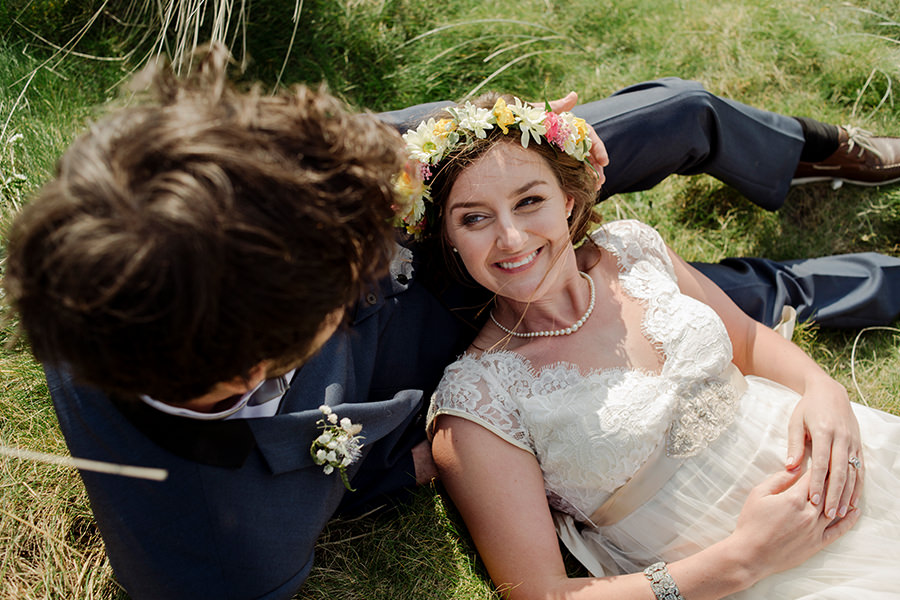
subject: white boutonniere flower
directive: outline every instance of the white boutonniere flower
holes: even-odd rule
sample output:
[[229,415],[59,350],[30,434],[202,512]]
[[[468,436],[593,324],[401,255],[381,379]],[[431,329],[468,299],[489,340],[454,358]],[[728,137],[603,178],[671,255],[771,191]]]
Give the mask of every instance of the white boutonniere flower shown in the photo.
[[355,491],[350,485],[346,469],[360,457],[363,437],[358,435],[362,429],[362,425],[352,423],[349,418],[340,418],[328,405],[321,405],[319,409],[325,417],[316,422],[323,431],[313,442],[310,449],[311,456],[315,464],[323,466],[324,474],[331,474],[337,469],[346,488],[350,491]]

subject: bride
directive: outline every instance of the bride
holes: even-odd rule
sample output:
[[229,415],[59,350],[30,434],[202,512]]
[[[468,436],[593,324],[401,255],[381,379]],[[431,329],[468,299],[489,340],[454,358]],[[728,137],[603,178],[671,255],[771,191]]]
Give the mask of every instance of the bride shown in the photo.
[[[653,228],[633,220],[600,225],[575,249],[592,225],[594,192],[602,176],[586,163],[591,145],[583,122],[568,114],[546,113],[511,99],[491,98],[449,110],[446,118],[428,120],[406,136],[411,166],[396,184],[405,198],[397,218],[412,233],[444,246],[446,260],[496,296],[488,320],[467,352],[448,367],[431,403],[428,425],[441,478],[462,515],[496,586],[508,598],[744,599],[813,598],[900,598],[900,543],[900,418],[851,404],[845,390],[796,346],[743,314],[717,287],[672,252]],[[556,535],[594,576],[568,579]]]

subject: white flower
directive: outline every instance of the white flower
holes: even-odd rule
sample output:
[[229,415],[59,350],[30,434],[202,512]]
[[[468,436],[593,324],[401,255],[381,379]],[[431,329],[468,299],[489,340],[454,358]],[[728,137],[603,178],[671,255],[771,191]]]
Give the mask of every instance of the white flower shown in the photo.
[[403,135],[409,156],[425,164],[434,164],[439,161],[447,147],[447,137],[436,134],[435,130],[437,122],[433,117],[421,123],[415,130],[409,130]]
[[318,409],[325,417],[317,422],[318,426],[324,431],[315,438],[310,448],[310,453],[314,463],[323,467],[323,472],[327,475],[333,473],[337,469],[346,488],[352,491],[346,469],[361,456],[362,437],[357,435],[361,432],[362,428],[361,424],[355,424],[348,418],[339,418],[328,406],[322,405]]
[[559,118],[566,124],[568,134],[564,142],[563,147],[564,152],[580,161],[584,161],[589,154],[591,144],[586,129],[587,125],[583,120],[576,117],[570,113],[563,113]]
[[524,148],[528,147],[530,136],[539,145],[541,142],[541,136],[546,135],[546,128],[543,124],[544,115],[544,111],[523,103],[520,99],[515,98],[513,105],[508,107],[517,118],[517,124],[521,132],[521,143]]
[[415,198],[415,201],[411,204],[409,216],[404,220],[409,224],[414,224],[419,222],[424,215],[426,206],[425,203],[426,200],[430,201],[430,190],[423,190],[423,194]]
[[477,138],[486,138],[486,131],[493,128],[492,122],[495,118],[490,110],[477,107],[467,101],[462,109],[448,108],[447,110],[454,118],[457,122],[459,128],[474,133]]

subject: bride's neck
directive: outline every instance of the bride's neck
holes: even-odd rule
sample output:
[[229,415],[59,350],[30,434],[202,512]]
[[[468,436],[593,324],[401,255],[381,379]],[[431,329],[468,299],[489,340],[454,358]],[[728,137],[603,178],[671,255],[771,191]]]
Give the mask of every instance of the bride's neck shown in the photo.
[[528,332],[557,329],[567,327],[582,317],[587,309],[590,301],[590,288],[587,281],[582,277],[574,263],[567,269],[565,274],[557,274],[552,282],[548,282],[551,287],[539,297],[525,301],[515,300],[498,295],[493,315],[507,327],[513,327],[522,332]]

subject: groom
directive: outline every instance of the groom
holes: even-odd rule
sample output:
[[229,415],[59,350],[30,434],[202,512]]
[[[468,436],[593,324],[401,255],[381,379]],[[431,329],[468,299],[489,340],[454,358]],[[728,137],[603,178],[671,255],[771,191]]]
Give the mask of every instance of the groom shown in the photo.
[[[368,115],[351,115],[324,93],[302,89],[270,99],[230,91],[214,51],[205,65],[207,84],[191,79],[159,94],[163,100],[122,110],[97,124],[64,154],[55,177],[17,219],[10,233],[5,287],[37,357],[44,363],[53,400],[71,453],[77,457],[167,469],[164,482],[81,472],[116,576],[133,598],[290,598],[311,571],[315,539],[336,510],[356,510],[432,475],[421,420],[423,407],[443,368],[473,335],[420,283],[414,254],[395,250],[385,223],[392,203],[390,178],[402,165],[397,134]],[[613,159],[607,170],[607,194],[650,186],[672,172],[714,174],[770,209],[777,207],[807,150],[802,123],[714,97],[695,84],[668,79],[631,88],[579,110],[599,130]],[[757,317],[769,321],[785,298],[840,324],[890,320],[896,316],[900,260],[873,255],[785,265],[755,260],[703,267]],[[347,492],[337,472],[327,474],[310,453],[323,428],[321,405],[362,428],[363,454],[345,465],[355,492]],[[865,177],[896,178],[897,139],[874,138],[883,162],[861,169]],[[817,165],[840,163],[829,175],[850,178],[843,164],[856,160],[843,130],[836,130],[835,145]],[[820,302],[819,274],[835,266],[880,279],[867,288],[850,276],[829,279],[834,287]],[[420,108],[381,116],[396,125],[419,119]]]

